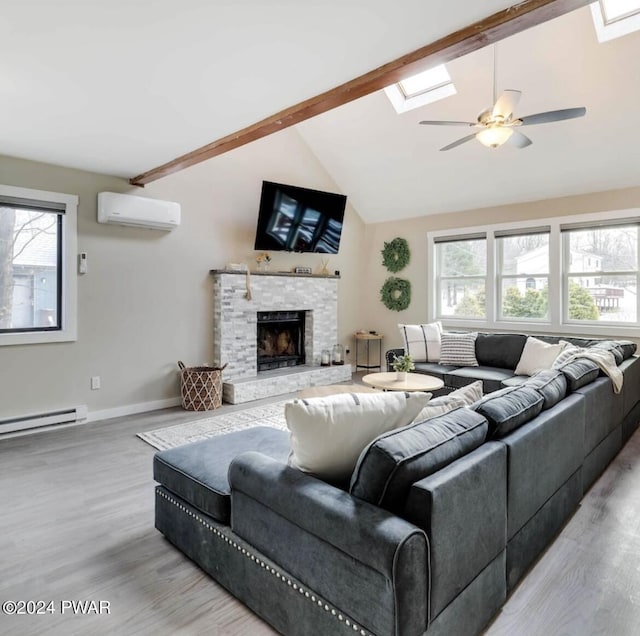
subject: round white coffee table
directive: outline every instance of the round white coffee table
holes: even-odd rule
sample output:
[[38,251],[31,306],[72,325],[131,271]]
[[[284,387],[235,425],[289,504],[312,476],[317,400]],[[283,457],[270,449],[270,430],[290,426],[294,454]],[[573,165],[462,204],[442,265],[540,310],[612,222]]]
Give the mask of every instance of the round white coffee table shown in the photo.
[[366,375],[362,378],[362,382],[375,388],[390,391],[434,391],[444,387],[444,382],[440,379],[429,375],[414,373],[407,373],[405,382],[396,380],[396,372],[383,372],[381,373],[374,373]]

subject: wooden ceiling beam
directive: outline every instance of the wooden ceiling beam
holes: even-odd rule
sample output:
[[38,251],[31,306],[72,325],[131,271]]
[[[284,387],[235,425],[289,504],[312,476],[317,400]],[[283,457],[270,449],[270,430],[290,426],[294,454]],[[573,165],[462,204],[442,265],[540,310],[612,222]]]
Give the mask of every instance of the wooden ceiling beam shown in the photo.
[[412,52],[337,87],[288,108],[249,126],[130,179],[132,185],[141,186],[182,170],[293,125],[381,89],[419,72],[470,53],[519,32],[589,4],[593,0],[526,0]]

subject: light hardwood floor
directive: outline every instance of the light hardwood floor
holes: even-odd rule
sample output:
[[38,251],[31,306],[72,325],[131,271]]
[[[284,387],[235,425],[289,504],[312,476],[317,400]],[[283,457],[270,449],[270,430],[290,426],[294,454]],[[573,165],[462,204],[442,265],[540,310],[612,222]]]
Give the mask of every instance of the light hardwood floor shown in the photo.
[[[55,614],[9,617],[0,613],[0,635],[163,635],[264,636],[276,633],[244,607],[163,539],[153,526],[152,447],[135,437],[135,433],[210,414],[192,414],[178,408],[0,440],[0,600],[54,600]],[[578,511],[514,593],[487,631],[488,636],[640,635],[640,434],[639,430],[584,499]],[[92,616],[61,614],[61,602],[67,600],[109,601],[110,615]]]

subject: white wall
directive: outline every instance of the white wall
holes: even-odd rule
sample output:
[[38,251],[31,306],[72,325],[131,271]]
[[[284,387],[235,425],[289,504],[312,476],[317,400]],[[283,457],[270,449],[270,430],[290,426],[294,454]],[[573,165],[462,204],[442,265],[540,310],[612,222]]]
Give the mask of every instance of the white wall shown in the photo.
[[[170,399],[178,396],[177,359],[194,365],[212,360],[212,281],[208,270],[222,268],[229,261],[248,261],[255,268],[253,245],[261,183],[264,179],[335,191],[339,191],[293,128],[274,135],[148,186],[145,190],[131,188],[125,180],[0,156],[0,183],[79,195],[78,250],[88,252],[89,273],[78,280],[78,341],[69,343],[0,347],[0,418],[44,411],[79,404],[88,404],[90,412]],[[171,233],[97,224],[96,219],[96,194],[104,189],[179,201],[182,205],[182,225]],[[339,332],[342,344],[350,345],[350,334],[357,328],[364,227],[357,214],[348,205],[340,253],[330,258],[330,270],[341,270]],[[288,269],[297,264],[319,268],[319,255],[276,254],[271,268]],[[90,391],[90,376],[101,375],[102,390]]]

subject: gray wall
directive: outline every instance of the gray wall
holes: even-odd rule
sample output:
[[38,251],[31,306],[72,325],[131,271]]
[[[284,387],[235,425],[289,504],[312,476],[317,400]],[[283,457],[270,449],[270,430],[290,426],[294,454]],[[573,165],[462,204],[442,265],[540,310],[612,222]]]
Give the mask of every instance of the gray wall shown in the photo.
[[[89,273],[78,279],[78,341],[69,343],[0,347],[0,418],[41,412],[84,403],[92,413],[127,406],[152,403],[178,397],[177,359],[191,365],[212,361],[212,281],[208,270],[223,267],[228,262],[245,261],[255,268],[253,245],[261,181],[265,179],[336,191],[340,191],[292,128],[150,185],[143,190],[130,187],[126,180],[0,156],[0,184],[78,194],[78,250],[88,252]],[[182,225],[171,233],[104,225],[96,223],[96,195],[102,190],[125,192],[178,201],[182,204]],[[342,271],[339,289],[339,339],[346,346],[351,344],[350,335],[357,329],[364,227],[358,215],[348,205],[340,254],[330,257],[329,269]],[[289,269],[296,264],[320,268],[320,255],[275,254],[272,269]],[[90,391],[90,376],[101,375],[102,390]]]

